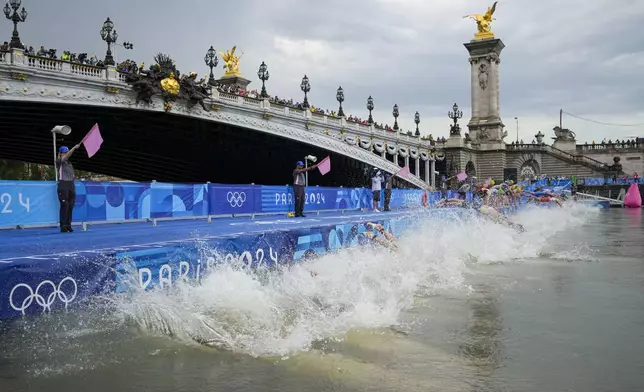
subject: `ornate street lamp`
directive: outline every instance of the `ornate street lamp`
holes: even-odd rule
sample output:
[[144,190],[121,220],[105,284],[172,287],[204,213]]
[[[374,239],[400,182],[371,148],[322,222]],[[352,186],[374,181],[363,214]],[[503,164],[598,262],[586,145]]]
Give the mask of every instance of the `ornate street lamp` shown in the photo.
[[[10,48],[14,48],[23,49],[24,47],[20,39],[17,27],[19,22],[25,22],[28,15],[24,7],[18,12],[21,4],[21,0],[10,0],[3,9],[6,18],[12,21],[14,25],[12,36],[10,43]],[[13,9],[13,13],[11,12]]]
[[104,65],[115,65],[114,59],[112,55],[111,46],[112,43],[115,43],[118,37],[116,30],[114,30],[114,25],[109,16],[104,23],[100,32],[101,38],[108,44],[106,55],[104,61]]
[[460,125],[458,124],[458,120],[463,117],[463,112],[459,110],[458,104],[454,103],[452,109],[453,110],[448,112],[448,117],[453,120],[454,124],[450,126],[450,136],[460,136]]
[[212,45],[208,50],[204,58],[204,60],[206,64],[210,69],[210,73],[208,83],[211,87],[216,85],[216,81],[214,77],[213,70],[213,68],[217,67],[218,63],[218,58],[215,50]]
[[270,75],[266,65],[264,61],[263,60],[257,72],[258,77],[262,82],[261,98],[268,98],[269,96],[267,93],[265,86],[265,82],[268,80]]
[[302,106],[305,108],[310,108],[307,95],[311,88],[309,81],[309,78],[305,75],[303,78],[300,86],[302,91],[304,92],[304,100]]
[[420,116],[418,110],[415,114],[414,119],[414,123],[415,121],[416,127],[415,136],[418,137],[420,136],[420,133],[418,125],[419,125],[420,121]]
[[336,95],[336,99],[339,103],[338,117],[344,117],[345,115],[343,111],[342,104],[345,98],[344,99],[344,94],[343,90],[341,86],[338,87]]
[[399,109],[397,104],[395,104],[393,108],[393,112],[392,113],[395,120],[393,128],[395,131],[399,130],[399,125],[398,127],[397,119],[399,115]]
[[370,96],[369,95],[367,102],[367,108],[369,112],[369,116],[368,121],[369,124],[373,124],[372,110],[374,109],[374,105],[373,98]]

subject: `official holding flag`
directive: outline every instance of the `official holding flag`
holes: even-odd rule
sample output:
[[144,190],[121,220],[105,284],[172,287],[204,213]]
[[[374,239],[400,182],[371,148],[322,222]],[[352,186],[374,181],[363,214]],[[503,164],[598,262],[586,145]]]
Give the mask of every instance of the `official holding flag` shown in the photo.
[[73,210],[76,198],[74,179],[75,181],[75,171],[69,159],[82,143],[85,147],[89,158],[95,155],[101,147],[103,140],[98,125],[96,123],[79,144],[75,145],[70,149],[65,146],[61,146],[55,163],[59,176],[59,180],[57,186],[57,192],[60,204],[59,223],[61,232],[73,232],[72,223]]
[[305,217],[303,214],[305,199],[305,175],[304,173],[312,170],[318,167],[316,164],[309,166],[305,168],[303,161],[298,161],[295,168],[293,172],[293,184],[295,211],[294,217]]
[[61,146],[59,150],[58,157],[56,161],[56,169],[59,175],[59,180],[57,186],[57,192],[60,205],[59,222],[61,232],[74,232],[71,226],[73,209],[75,202],[75,186],[74,182],[75,176],[75,172],[73,166],[69,160],[72,155],[81,145],[77,144],[70,149],[65,146]]

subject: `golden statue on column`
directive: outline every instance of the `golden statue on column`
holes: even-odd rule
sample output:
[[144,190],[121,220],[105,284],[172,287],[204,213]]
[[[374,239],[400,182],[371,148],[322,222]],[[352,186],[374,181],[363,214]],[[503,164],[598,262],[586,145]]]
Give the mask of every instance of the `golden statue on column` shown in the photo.
[[235,52],[236,50],[236,46],[233,46],[232,49],[228,50],[224,53],[225,52],[220,52],[221,56],[225,63],[224,66],[225,72],[225,76],[233,76],[231,75],[240,76],[239,66],[240,56],[236,56]]
[[464,18],[471,18],[476,22],[478,31],[475,35],[475,39],[481,39],[494,38],[494,34],[491,30],[491,24],[494,18],[492,17],[495,11],[498,1],[491,6],[487,8],[486,14],[472,14],[464,16]]

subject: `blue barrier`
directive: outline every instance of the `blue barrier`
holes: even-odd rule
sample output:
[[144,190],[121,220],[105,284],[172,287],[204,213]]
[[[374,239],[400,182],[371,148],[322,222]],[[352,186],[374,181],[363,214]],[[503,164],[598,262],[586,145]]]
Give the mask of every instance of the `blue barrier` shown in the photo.
[[615,185],[628,185],[635,184],[644,184],[644,181],[640,178],[615,178],[617,179],[609,178],[584,178],[584,185],[589,186]]
[[[98,293],[125,292],[133,288],[150,289],[156,287],[168,288],[181,280],[198,281],[218,264],[235,261],[252,268],[297,262],[306,257],[320,255],[342,248],[367,244],[371,242],[365,234],[369,229],[363,217],[355,216],[343,218],[341,222],[284,231],[270,231],[239,236],[207,236],[190,238],[180,241],[169,241],[115,250],[111,249],[100,251],[71,251],[65,254],[33,257],[28,256],[0,263],[0,319],[10,319],[21,315],[41,313],[80,306],[86,298]],[[403,235],[418,222],[409,215],[401,214],[394,217],[375,220],[389,232],[397,236]],[[428,210],[434,219],[451,219],[468,212],[461,209]]]
[[[76,186],[76,198],[73,216],[73,222],[103,222],[166,218],[202,217],[209,215],[224,215],[285,213],[294,210],[293,187],[285,186],[207,184],[190,184],[115,182],[93,182],[77,181]],[[59,208],[55,182],[35,181],[0,181],[0,227],[33,226],[57,225]],[[337,188],[312,186],[306,188],[305,211],[326,211],[371,208],[373,197],[371,190],[364,188]],[[416,189],[393,189],[390,207],[396,208],[421,206],[423,191]],[[440,199],[440,192],[429,192],[427,201],[431,204]],[[446,196],[455,197],[456,191],[449,191]],[[384,204],[384,197],[381,197],[380,206]]]

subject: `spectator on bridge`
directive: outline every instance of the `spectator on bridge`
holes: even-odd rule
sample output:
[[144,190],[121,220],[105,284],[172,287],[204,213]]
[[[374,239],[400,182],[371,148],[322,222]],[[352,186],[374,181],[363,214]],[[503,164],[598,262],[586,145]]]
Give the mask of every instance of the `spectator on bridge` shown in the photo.
[[378,205],[380,200],[380,196],[382,188],[382,184],[383,180],[382,174],[379,169],[374,169],[373,175],[371,179],[372,184],[373,204],[373,212],[380,212],[378,209]]
[[69,160],[75,150],[79,148],[79,143],[70,149],[65,146],[60,146],[58,157],[56,161],[56,170],[58,170],[59,178],[57,186],[57,192],[60,204],[59,220],[61,232],[74,232],[71,225],[72,219],[72,214],[75,201],[75,184],[74,186],[75,172],[73,166]]
[[386,173],[385,176],[385,180],[384,201],[384,206],[383,211],[391,211],[390,209],[390,205],[392,193],[392,189],[393,179],[395,177],[388,173]]
[[293,176],[294,180],[293,185],[295,204],[295,217],[306,217],[303,213],[305,200],[305,175],[304,173],[312,170],[317,168],[317,164],[310,166],[305,168],[303,161],[298,161],[295,168],[293,172]]

